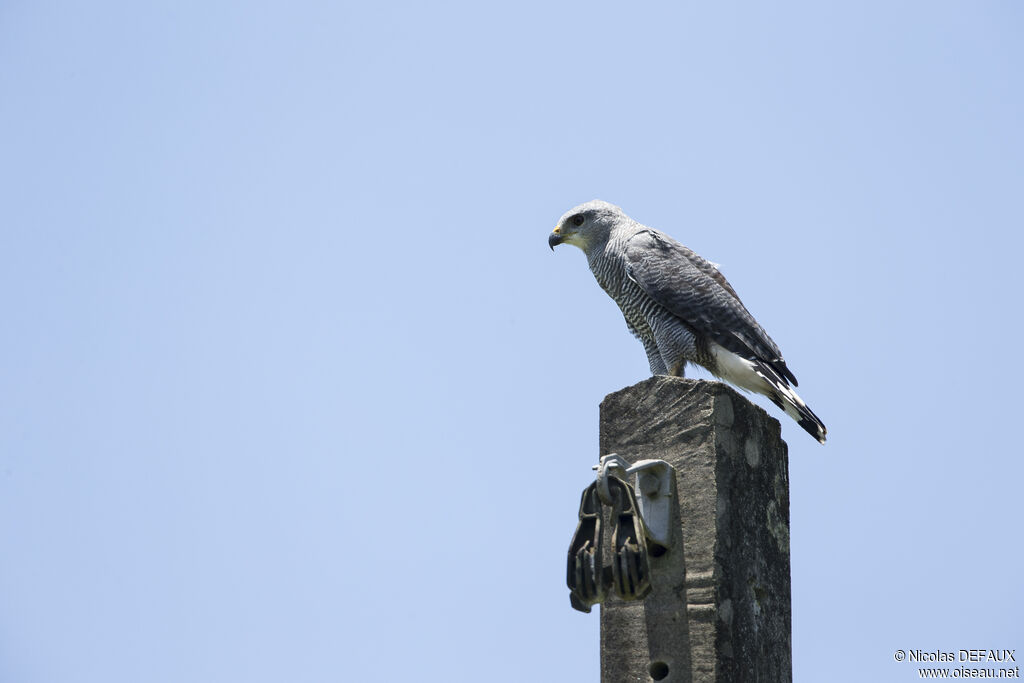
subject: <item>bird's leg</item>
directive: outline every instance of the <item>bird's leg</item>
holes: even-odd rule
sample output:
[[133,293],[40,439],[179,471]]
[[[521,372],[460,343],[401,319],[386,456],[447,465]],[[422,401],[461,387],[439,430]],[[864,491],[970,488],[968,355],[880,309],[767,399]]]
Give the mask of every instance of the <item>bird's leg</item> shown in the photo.
[[650,368],[652,375],[666,375],[671,374],[666,366],[659,350],[656,344],[653,340],[642,340],[648,359]]
[[[685,377],[685,367],[688,359],[682,354],[675,351],[668,347],[670,349],[668,353],[662,353],[658,352],[658,357],[659,367],[662,368],[661,372],[654,374],[662,374],[677,377]],[[652,372],[654,365],[653,356],[648,355],[651,360]]]
[[665,374],[677,377],[684,377],[686,363],[693,357],[694,335],[683,325],[659,324],[656,320],[651,326],[654,335],[653,345],[659,352],[661,363],[665,370]]

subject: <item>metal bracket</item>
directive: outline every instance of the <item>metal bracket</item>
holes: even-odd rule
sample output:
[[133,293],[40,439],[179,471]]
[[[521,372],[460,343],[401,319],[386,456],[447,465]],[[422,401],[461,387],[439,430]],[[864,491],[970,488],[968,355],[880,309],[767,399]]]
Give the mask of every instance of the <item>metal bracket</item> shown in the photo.
[[[674,469],[663,460],[644,460],[632,465],[615,453],[600,458],[596,479],[582,494],[578,525],[569,549],[567,579],[572,607],[580,611],[590,612],[592,605],[602,603],[611,588],[623,600],[642,600],[651,590],[651,576],[648,545],[655,558],[663,554],[670,540],[671,497]],[[602,505],[610,508],[611,538],[611,567],[604,567],[603,560]],[[626,480],[629,474],[635,474],[635,485],[631,486]],[[634,493],[634,489],[640,493],[639,499]]]
[[641,460],[631,465],[623,458],[614,453],[600,457],[600,463],[592,468],[597,471],[597,492],[604,504],[611,505],[611,498],[607,484],[608,476],[611,471],[617,471],[624,480],[631,474],[635,474],[634,483],[640,514],[644,523],[647,537],[664,548],[668,547],[671,536],[671,497],[674,468],[664,460],[654,459]]

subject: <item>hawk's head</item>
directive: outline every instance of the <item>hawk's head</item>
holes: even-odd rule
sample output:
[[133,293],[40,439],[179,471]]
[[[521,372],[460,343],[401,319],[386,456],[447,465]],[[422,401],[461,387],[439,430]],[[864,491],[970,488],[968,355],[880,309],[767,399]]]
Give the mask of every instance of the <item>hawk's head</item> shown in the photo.
[[548,242],[552,250],[559,244],[572,244],[587,252],[591,245],[602,244],[607,240],[613,226],[627,217],[617,206],[598,200],[593,200],[572,209],[564,214],[549,237]]

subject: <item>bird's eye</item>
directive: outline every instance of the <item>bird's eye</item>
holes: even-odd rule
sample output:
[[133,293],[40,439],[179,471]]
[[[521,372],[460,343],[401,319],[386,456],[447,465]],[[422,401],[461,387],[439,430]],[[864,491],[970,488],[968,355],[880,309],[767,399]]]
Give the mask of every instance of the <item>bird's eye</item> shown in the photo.
[[585,221],[585,217],[581,214],[578,214],[572,217],[572,221],[573,225],[577,226],[581,226]]

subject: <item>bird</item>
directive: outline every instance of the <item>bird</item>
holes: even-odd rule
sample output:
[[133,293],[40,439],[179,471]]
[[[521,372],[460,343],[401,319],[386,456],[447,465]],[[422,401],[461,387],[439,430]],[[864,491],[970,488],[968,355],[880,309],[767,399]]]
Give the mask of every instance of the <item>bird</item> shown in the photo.
[[665,233],[646,226],[629,217],[619,207],[598,199],[573,207],[561,217],[547,241],[551,249],[563,243],[581,248],[598,283],[620,308],[630,332],[643,344],[652,374],[683,377],[687,362],[703,367],[713,375],[744,390],[764,395],[822,444],[826,441],[827,428],[794,390],[798,382],[784,360],[778,346],[744,306],[736,292],[717,267]]

